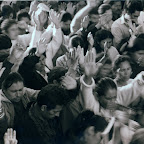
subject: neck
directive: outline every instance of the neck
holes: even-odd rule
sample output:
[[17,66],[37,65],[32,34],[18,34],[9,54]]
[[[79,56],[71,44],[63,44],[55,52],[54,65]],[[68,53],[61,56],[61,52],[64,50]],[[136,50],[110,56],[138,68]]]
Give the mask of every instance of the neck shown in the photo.
[[119,83],[121,85],[126,85],[128,80],[126,79],[120,79],[118,76],[116,79],[117,83]]

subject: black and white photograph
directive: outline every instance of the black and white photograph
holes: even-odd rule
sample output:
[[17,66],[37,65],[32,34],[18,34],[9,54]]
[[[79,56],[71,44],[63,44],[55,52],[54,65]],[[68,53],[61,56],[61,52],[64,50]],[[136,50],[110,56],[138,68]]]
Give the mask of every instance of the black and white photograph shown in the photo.
[[0,0],[0,144],[144,144],[144,0]]

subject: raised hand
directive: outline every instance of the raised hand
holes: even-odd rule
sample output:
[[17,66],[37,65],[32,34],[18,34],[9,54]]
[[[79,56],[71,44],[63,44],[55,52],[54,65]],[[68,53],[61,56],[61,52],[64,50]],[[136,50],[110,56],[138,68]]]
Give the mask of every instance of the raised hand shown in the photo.
[[90,77],[91,77],[95,76],[98,72],[100,68],[102,65],[99,63],[96,64],[95,61],[95,56],[92,52],[91,50],[89,51],[88,51],[85,57],[84,69],[85,75],[85,76]]
[[41,38],[38,43],[38,44],[37,48],[38,46],[36,54],[38,56],[40,56],[44,53],[45,53],[47,46],[47,42],[45,38]]
[[84,49],[79,46],[78,46],[77,50],[78,58],[78,62],[80,66],[84,64]]
[[40,10],[36,10],[38,11],[34,12],[33,17],[33,19],[36,25],[38,30],[43,30],[43,28],[45,24],[48,20],[48,16],[46,12]]
[[66,11],[72,15],[74,15],[74,12],[76,7],[74,6],[73,5],[70,1],[67,5],[67,7]]
[[23,59],[24,57],[25,47],[21,44],[17,43],[13,48],[13,49],[9,57],[11,59],[9,60],[13,60],[10,62],[14,63]]
[[66,53],[67,59],[67,64],[68,68],[73,67],[71,68],[76,69],[78,62],[78,56],[76,48],[74,48],[73,51],[72,51],[68,53]]
[[85,29],[88,27],[89,21],[89,16],[85,16],[82,20],[81,23],[81,27]]
[[57,14],[56,11],[52,10],[51,10],[49,14],[49,20],[54,24],[57,29],[60,28],[60,20],[61,22],[60,14]]
[[77,87],[77,83],[75,79],[68,75],[67,74],[64,78],[63,76],[61,83],[62,87],[63,87],[68,90],[71,90],[76,88]]
[[91,47],[92,48],[94,44],[94,39],[92,34],[90,33],[92,32],[90,32],[87,37],[87,39]]
[[63,2],[59,5],[58,10],[59,8],[59,12],[65,11],[67,6],[65,2]]
[[4,136],[4,144],[17,144],[18,142],[16,138],[16,131],[12,129],[8,129]]

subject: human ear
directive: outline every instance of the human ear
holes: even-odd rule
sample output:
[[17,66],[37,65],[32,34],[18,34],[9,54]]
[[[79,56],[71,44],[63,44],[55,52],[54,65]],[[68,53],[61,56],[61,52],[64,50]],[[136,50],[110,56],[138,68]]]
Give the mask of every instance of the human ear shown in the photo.
[[87,130],[88,134],[89,135],[93,136],[95,133],[94,126],[90,126],[90,128],[89,126]]
[[42,105],[41,107],[41,111],[45,112],[44,111],[48,108],[47,107],[46,105]]

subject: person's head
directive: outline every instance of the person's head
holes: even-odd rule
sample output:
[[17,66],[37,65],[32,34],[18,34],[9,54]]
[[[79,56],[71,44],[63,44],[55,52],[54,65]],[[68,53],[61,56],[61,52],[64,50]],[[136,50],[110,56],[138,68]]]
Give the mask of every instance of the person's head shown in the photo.
[[122,11],[122,5],[121,1],[117,1],[117,0],[116,1],[110,0],[111,1],[108,0],[108,4],[111,5],[112,10],[113,14],[116,14],[120,16]]
[[2,33],[7,35],[11,40],[16,40],[18,36],[18,29],[17,22],[14,20],[10,19],[6,19],[2,22],[1,27]]
[[144,142],[144,129],[142,128],[143,129],[138,129],[133,136],[131,141],[130,144],[143,144]]
[[17,15],[17,20],[20,21],[25,21],[27,25],[28,24],[29,26],[30,22],[30,15],[28,14],[29,13],[23,10],[22,10],[18,12]]
[[65,35],[69,35],[70,33],[70,26],[72,19],[72,17],[70,13],[66,12],[62,14],[61,19],[61,27],[64,34]]
[[144,39],[140,38],[136,38],[134,42],[134,43],[133,47],[129,49],[129,52],[131,56],[131,60],[132,58],[134,62],[139,63],[139,59],[142,58],[144,58]]
[[69,48],[75,48],[73,47],[78,48],[76,47],[81,46],[83,49],[84,45],[84,41],[81,36],[80,36],[76,34],[74,36],[73,34],[70,38],[69,43],[68,47],[69,45]]
[[68,70],[63,67],[54,67],[48,74],[48,82],[51,84],[57,84],[61,85],[61,79],[64,75],[65,77],[65,73],[66,74]]
[[3,34],[1,34],[0,37],[0,54],[1,52],[0,58],[0,62],[3,62],[9,55],[9,51],[12,45],[11,41],[9,37]]
[[115,103],[117,96],[117,87],[115,83],[111,78],[105,77],[106,78],[102,78],[98,83],[96,88],[96,92],[98,95],[99,101],[101,105],[101,106],[105,108],[106,107],[108,103]]
[[97,24],[99,21],[98,7],[94,7],[89,13],[89,20],[92,24],[93,23]]
[[140,14],[140,11],[143,11],[143,6],[141,1],[137,0],[128,0],[125,2],[125,6],[124,7],[126,12],[129,16],[132,21],[136,23],[137,23],[137,20]]
[[108,58],[101,68],[99,72],[99,74],[101,78],[108,77],[109,77],[112,71],[112,61],[109,59]]
[[129,80],[132,73],[131,60],[128,56],[126,56],[120,55],[122,56],[118,56],[115,61],[114,63],[114,67],[113,68],[114,72],[116,75],[116,77],[124,81],[125,81]]
[[12,102],[19,102],[23,96],[24,92],[24,83],[23,79],[20,74],[13,72],[15,73],[10,73],[4,81],[2,85],[2,90],[7,98]]
[[40,91],[37,98],[37,104],[41,111],[41,116],[48,119],[53,119],[55,117],[59,117],[59,115],[64,105],[66,105],[69,100],[69,98],[66,91],[58,85],[53,84],[49,84]]
[[2,5],[1,12],[1,16],[5,19],[12,19],[14,15],[14,12],[12,8],[10,8],[12,7],[8,5],[4,5],[3,7]]
[[110,5],[108,4],[103,4],[99,7],[98,12],[100,16],[100,17],[105,16],[107,22],[111,21],[113,16],[112,14],[112,10]]
[[104,49],[104,43],[107,42],[107,47],[110,48],[112,46],[113,42],[113,36],[111,32],[107,30],[101,29],[103,30],[98,30],[100,31],[96,32],[94,39],[95,39],[95,43],[99,45],[101,49]]
[[79,141],[79,143],[84,143],[85,141],[85,144],[99,144],[102,139],[102,135],[101,135],[103,131],[104,131],[108,124],[104,118],[100,116],[96,115],[92,112],[88,110],[86,111],[85,111],[80,114],[79,114],[74,123],[74,125],[73,129],[75,137],[77,137],[76,140],[77,141]]

